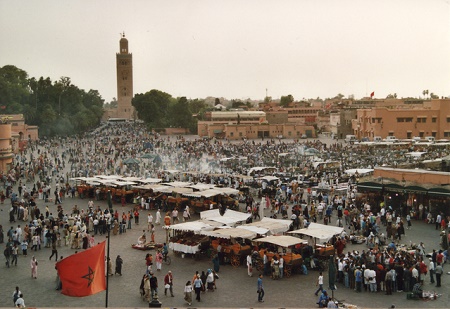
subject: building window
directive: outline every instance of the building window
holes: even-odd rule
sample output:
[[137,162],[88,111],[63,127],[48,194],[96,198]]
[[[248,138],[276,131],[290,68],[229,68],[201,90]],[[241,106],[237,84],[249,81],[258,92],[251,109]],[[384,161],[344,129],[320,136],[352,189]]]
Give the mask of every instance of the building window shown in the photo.
[[234,133],[235,132],[230,132],[230,137],[233,137]]
[[242,137],[242,132],[239,132],[239,136]]
[[433,131],[432,134],[433,137],[436,137],[437,136],[437,132],[435,131]]
[[427,118],[425,117],[421,117],[419,118],[418,116],[417,121],[419,123],[426,123]]
[[412,137],[412,132],[407,132],[407,139],[411,139]]
[[397,122],[405,122],[405,118],[397,118]]
[[412,122],[413,120],[413,118],[411,117],[402,118],[404,117],[400,118],[397,118],[397,122]]
[[437,117],[432,117],[432,123],[436,123],[437,121]]
[[447,123],[450,123],[450,117],[447,117],[446,119]]
[[419,136],[420,138],[424,138],[424,133],[422,130],[420,133],[419,131]]
[[445,133],[444,131],[444,137],[450,137],[450,131],[446,131]]

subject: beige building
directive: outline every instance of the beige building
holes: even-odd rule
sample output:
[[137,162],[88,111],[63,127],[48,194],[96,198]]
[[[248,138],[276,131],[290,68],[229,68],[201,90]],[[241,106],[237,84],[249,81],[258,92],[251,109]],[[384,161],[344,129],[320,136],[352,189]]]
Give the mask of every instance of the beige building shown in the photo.
[[128,41],[123,33],[119,43],[120,48],[118,53],[116,53],[116,67],[117,89],[117,101],[118,105],[117,108],[109,109],[105,110],[105,113],[103,119],[106,120],[110,118],[118,118],[130,120],[132,119],[136,119],[135,109],[132,105],[133,91],[133,74],[132,55],[129,51],[128,45]]
[[260,138],[277,138],[281,137],[285,138],[300,139],[303,134],[307,134],[310,137],[316,137],[314,127],[293,123],[279,123],[282,119],[286,120],[287,113],[273,113],[270,122],[268,117],[266,113],[262,111],[228,111],[226,112],[210,112],[205,115],[206,121],[198,121],[198,135],[208,137],[225,138],[233,140],[245,138],[251,139]]
[[359,139],[366,137],[371,139],[375,136],[380,136],[384,138],[391,135],[401,139],[410,139],[417,136],[423,138],[431,135],[437,139],[450,139],[450,99],[437,99],[435,100],[424,101],[419,104],[407,104],[407,103],[396,105],[392,107],[378,107],[357,109],[357,118],[352,121],[353,134]]
[[38,140],[38,127],[25,124],[25,120],[22,114],[13,114],[11,115],[0,115],[0,171],[8,171],[11,167],[13,156],[20,151],[26,149],[29,140]]
[[10,123],[0,123],[0,172],[6,172],[10,170],[14,155],[12,146],[12,142],[11,135],[12,137],[11,125]]

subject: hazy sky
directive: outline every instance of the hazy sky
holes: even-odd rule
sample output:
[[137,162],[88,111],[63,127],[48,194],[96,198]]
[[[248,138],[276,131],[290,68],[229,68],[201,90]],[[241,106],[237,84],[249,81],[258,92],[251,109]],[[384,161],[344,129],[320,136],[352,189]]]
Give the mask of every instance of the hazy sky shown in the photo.
[[0,65],[14,65],[28,72],[30,77],[50,77],[53,81],[68,75],[74,84],[85,90],[96,89],[107,102],[117,96],[115,56],[119,49],[120,32],[125,31],[133,57],[134,93],[142,93],[154,89],[165,91],[175,97],[202,98],[209,96],[233,99],[263,99],[266,93],[274,98],[290,94],[296,99],[334,96],[339,93],[360,98],[374,91],[376,97],[382,98],[391,93],[397,93],[399,97],[421,96],[424,89],[442,96],[450,96],[450,0],[253,0],[199,1],[195,0],[129,1],[103,0],[52,1],[44,0],[0,0]]

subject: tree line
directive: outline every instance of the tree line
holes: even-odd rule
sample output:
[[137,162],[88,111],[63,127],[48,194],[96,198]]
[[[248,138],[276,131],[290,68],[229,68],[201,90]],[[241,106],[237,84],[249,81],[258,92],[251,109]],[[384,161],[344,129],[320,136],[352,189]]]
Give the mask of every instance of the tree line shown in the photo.
[[147,125],[149,130],[163,128],[188,128],[190,132],[195,134],[197,131],[197,121],[203,119],[205,111],[213,109],[207,105],[204,100],[198,99],[189,100],[185,97],[174,98],[169,93],[154,89],[144,93],[137,93],[132,100],[132,104],[136,109],[139,119],[144,121]]
[[41,78],[29,77],[27,72],[12,65],[6,65],[0,68],[0,114],[23,114],[27,125],[39,125],[39,134],[43,136],[66,135],[77,134],[82,133],[98,125],[104,112],[103,107],[104,101],[97,90],[92,90],[86,91],[72,84],[69,77],[61,77],[60,80],[53,81],[49,78],[39,77]]

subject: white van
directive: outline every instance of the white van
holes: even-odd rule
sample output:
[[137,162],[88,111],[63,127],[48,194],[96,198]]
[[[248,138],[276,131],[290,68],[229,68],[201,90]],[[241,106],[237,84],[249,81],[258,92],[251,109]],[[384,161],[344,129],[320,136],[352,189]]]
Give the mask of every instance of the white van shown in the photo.
[[394,136],[387,136],[383,141],[387,142],[391,142],[396,143],[398,142],[398,139]]
[[356,136],[354,135],[346,135],[345,142],[349,143],[353,143],[357,141]]
[[435,143],[435,137],[431,136],[428,136],[424,138],[428,141],[427,142],[431,143]]

